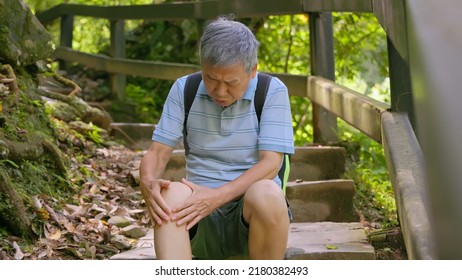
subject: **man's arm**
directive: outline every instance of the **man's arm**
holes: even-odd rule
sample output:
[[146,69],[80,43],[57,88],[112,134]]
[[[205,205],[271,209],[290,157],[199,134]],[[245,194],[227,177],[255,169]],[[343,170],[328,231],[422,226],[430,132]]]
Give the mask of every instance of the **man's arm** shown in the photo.
[[160,225],[164,221],[168,221],[171,213],[170,209],[161,196],[161,189],[169,187],[170,181],[161,179],[165,170],[167,164],[171,156],[174,147],[169,146],[158,142],[153,142],[141,161],[140,168],[140,187],[150,215],[153,222]]
[[223,195],[224,203],[234,200],[242,196],[246,192],[250,185],[260,180],[267,179],[273,180],[277,175],[281,165],[283,155],[281,153],[270,151],[259,151],[259,162],[245,172],[240,176],[234,180],[218,188]]

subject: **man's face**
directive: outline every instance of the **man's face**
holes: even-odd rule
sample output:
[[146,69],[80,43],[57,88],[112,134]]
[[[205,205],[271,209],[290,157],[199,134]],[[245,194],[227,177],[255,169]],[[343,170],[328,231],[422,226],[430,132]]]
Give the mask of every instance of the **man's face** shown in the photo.
[[208,94],[219,106],[224,107],[231,105],[237,100],[241,99],[245,92],[251,79],[255,78],[257,66],[255,66],[251,73],[246,73],[243,63],[238,63],[231,66],[215,66],[208,63],[203,63],[202,70],[203,81]]

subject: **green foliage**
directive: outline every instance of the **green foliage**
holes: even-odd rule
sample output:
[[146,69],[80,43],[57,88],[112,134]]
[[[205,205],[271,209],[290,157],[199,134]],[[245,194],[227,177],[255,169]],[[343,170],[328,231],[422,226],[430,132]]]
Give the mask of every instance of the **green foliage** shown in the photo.
[[368,221],[379,223],[385,228],[397,226],[399,224],[396,211],[396,204],[393,191],[386,166],[386,162],[382,146],[342,121],[339,121],[340,138],[349,155],[346,177],[355,181],[356,191],[355,204],[357,208]]
[[[309,72],[309,40],[308,17],[305,15],[293,15],[289,16],[271,16],[265,19],[258,29],[254,28],[257,38],[261,44],[259,52],[259,70],[267,72],[296,74],[305,75]],[[290,97],[292,112],[295,144],[301,146],[312,141],[313,133],[311,123],[311,108],[309,99],[295,96]]]
[[[5,159],[1,159],[3,160],[0,160],[0,165],[8,164],[12,167],[15,168],[19,168],[19,166],[14,162],[10,160]],[[4,165],[7,166],[9,165]]]
[[[73,43],[73,49],[90,53],[100,53],[100,50],[109,46],[110,42],[110,24],[108,20],[77,16],[74,20]],[[36,13],[46,10],[63,3],[70,4],[96,5],[101,6],[128,5],[152,4],[153,0],[24,0],[35,14]],[[59,24],[57,20],[55,23],[46,27],[52,36],[55,44],[59,46]],[[127,21],[127,26],[131,28],[137,25],[140,21]],[[98,33],[94,31],[98,29]]]
[[285,73],[307,75],[309,68],[309,40],[308,17],[305,15],[294,15],[290,16],[271,16],[265,19],[263,26],[257,30],[256,37],[261,42],[259,57],[259,69],[263,71]]
[[158,105],[163,103],[164,99],[160,102],[156,99],[165,98],[165,94],[152,94],[146,89],[134,84],[129,83],[126,88],[126,93],[128,97],[132,100],[132,105],[135,110],[137,115],[143,122],[148,123],[156,123],[160,117],[161,111],[158,109],[156,110],[152,108],[158,108]]
[[336,75],[340,83],[347,83],[358,89],[366,94],[371,94],[375,86],[383,83],[388,74],[388,66],[386,36],[385,32],[380,26],[377,20],[373,14],[338,13],[334,13],[333,20],[335,53]]
[[100,145],[103,144],[104,140],[102,135],[101,134],[104,130],[95,125],[94,125],[91,123],[89,124],[90,130],[86,133],[88,138],[95,143]]
[[129,31],[127,35],[127,58],[140,59],[167,62],[188,63],[193,64],[198,64],[197,51],[198,25],[196,21],[190,20],[182,21],[145,21],[135,28]]
[[83,175],[89,178],[91,177],[91,174],[88,168],[84,165],[81,165],[79,169],[82,174]]
[[[198,64],[197,46],[198,38],[198,27],[196,21],[188,20],[183,21],[146,21],[127,33],[127,57],[132,59],[193,64]],[[129,76],[127,80],[126,95],[128,99],[124,102],[131,104],[135,109],[139,121],[149,123],[156,123],[158,120],[162,111],[163,104],[174,81],[159,80],[157,79]]]
[[313,137],[312,116],[312,109],[310,101],[306,98],[292,96],[291,98],[290,96],[292,114],[294,133],[294,142],[296,146],[302,146],[308,143],[312,142]]
[[31,203],[30,198],[34,195],[41,195],[45,194],[57,198],[65,199],[70,196],[69,191],[71,190],[69,184],[66,179],[59,177],[55,173],[49,171],[55,169],[55,167],[51,160],[45,158],[40,161],[29,161],[25,160],[20,163],[19,168],[14,169],[10,168],[8,169],[11,176],[18,192],[22,194],[23,199],[30,205]]

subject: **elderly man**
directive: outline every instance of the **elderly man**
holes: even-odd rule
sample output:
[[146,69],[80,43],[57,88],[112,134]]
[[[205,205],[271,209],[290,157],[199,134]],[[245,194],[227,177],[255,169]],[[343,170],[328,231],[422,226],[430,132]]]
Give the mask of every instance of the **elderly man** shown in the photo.
[[[281,182],[277,175],[282,163],[283,153],[290,154],[294,152],[292,123],[287,87],[275,77],[271,79],[260,118],[255,114],[254,99],[258,79],[257,64],[258,42],[250,30],[242,23],[221,17],[209,24],[205,29],[200,42],[202,78],[186,119],[185,114],[184,90],[187,77],[182,77],[175,82],[164,105],[163,113],[152,138],[153,142],[142,160],[140,170],[142,192],[154,226],[155,248],[158,259],[191,259],[192,255],[200,259],[224,259],[234,256],[248,256],[252,259],[283,259],[286,248],[290,221],[286,201],[280,186]],[[178,182],[163,181],[162,176],[173,150],[184,135],[188,146],[186,160],[186,178]]]

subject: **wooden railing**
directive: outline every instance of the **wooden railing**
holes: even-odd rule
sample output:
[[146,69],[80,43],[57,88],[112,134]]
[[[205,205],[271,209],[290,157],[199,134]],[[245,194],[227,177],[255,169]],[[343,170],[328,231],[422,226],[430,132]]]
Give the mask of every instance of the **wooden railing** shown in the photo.
[[[54,56],[59,60],[77,62],[86,66],[105,71],[113,75],[113,91],[117,92],[119,98],[123,98],[124,75],[133,75],[172,80],[200,69],[195,65],[131,60],[124,58],[124,19],[191,19],[204,20],[223,14],[233,13],[238,17],[253,17],[308,13],[310,20],[310,29],[311,75],[301,76],[282,74],[274,74],[287,84],[291,95],[308,97],[313,103],[313,121],[315,142],[330,141],[335,133],[337,116],[384,146],[389,171],[396,198],[399,217],[404,235],[408,256],[412,259],[433,259],[437,258],[428,201],[427,176],[424,166],[423,154],[414,132],[414,111],[411,99],[403,98],[403,92],[409,92],[410,86],[406,35],[398,25],[403,22],[404,6],[400,1],[376,0],[265,0],[264,2],[255,0],[211,0],[194,2],[118,7],[97,7],[78,5],[62,4],[42,13],[37,16],[42,23],[46,24],[55,19],[61,18],[61,46],[56,49]],[[389,56],[391,87],[391,106],[370,98],[334,83],[334,60],[331,11],[342,12],[374,12],[388,35]],[[111,20],[112,57],[82,53],[71,49],[72,43],[73,15],[103,18]]]

